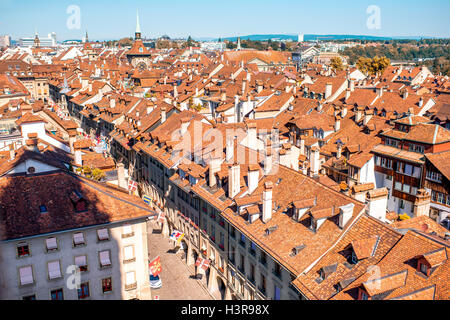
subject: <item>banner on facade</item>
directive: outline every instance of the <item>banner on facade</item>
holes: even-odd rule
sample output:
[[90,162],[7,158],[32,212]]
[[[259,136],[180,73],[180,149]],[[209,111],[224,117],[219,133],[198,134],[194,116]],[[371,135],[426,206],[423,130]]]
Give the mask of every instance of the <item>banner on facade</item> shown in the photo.
[[179,231],[175,231],[171,233],[170,239],[176,241],[177,245],[180,243],[184,236],[184,233],[183,233]]
[[128,189],[132,192],[134,192],[137,188],[137,182],[134,181],[130,179],[128,183]]
[[156,277],[157,276],[161,273],[162,269],[160,256],[159,256],[154,259],[154,260],[149,263],[149,270],[152,275]]
[[195,266],[204,271],[206,271],[210,266],[210,260],[201,258],[202,257],[198,257],[197,262],[196,260]]
[[150,204],[152,200],[150,196],[145,195],[143,196],[143,200],[146,204]]

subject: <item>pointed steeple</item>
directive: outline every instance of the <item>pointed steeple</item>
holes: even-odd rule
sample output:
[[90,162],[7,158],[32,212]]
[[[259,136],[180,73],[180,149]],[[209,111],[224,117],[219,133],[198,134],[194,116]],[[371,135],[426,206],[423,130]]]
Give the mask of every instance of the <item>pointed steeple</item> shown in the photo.
[[34,43],[34,47],[40,47],[40,41],[37,31],[37,29],[35,29],[35,36]]
[[89,43],[88,35],[88,31],[86,29],[86,33],[85,42],[88,43]]
[[137,20],[136,25],[135,40],[140,40],[141,38],[141,31],[139,19],[139,13],[137,10]]

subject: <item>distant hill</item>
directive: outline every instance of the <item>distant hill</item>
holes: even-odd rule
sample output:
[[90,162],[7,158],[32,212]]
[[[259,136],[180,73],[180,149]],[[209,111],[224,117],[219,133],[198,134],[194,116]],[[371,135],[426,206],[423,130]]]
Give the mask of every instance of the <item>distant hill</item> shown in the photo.
[[[320,40],[324,41],[339,40],[386,40],[404,39],[419,40],[423,37],[381,37],[362,35],[326,35],[304,34],[304,41],[313,41]],[[249,35],[239,37],[243,40],[249,39],[253,41],[266,41],[270,39],[275,40],[289,40],[298,41],[298,35],[284,34],[269,34],[267,35]],[[227,37],[222,40],[237,41],[237,37]]]

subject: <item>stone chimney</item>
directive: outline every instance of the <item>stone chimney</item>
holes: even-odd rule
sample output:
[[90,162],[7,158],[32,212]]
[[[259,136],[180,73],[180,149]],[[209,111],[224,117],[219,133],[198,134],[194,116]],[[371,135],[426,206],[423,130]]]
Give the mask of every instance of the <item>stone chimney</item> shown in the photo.
[[355,205],[352,203],[349,204],[341,207],[340,206],[339,223],[339,227],[343,230],[351,219],[352,218]]
[[344,118],[346,117],[348,113],[348,109],[347,106],[343,106],[341,112],[341,117]]
[[161,107],[161,124],[163,124],[166,120],[166,107],[162,106],[164,107]]
[[228,139],[227,137],[226,144],[226,159],[227,163],[235,162],[234,161],[234,139]]
[[263,196],[263,210],[262,219],[263,223],[266,223],[270,221],[272,217],[273,207],[272,208],[273,187],[273,183],[269,181],[265,183],[264,187]]
[[430,212],[430,206],[431,196],[427,191],[423,189],[419,189],[417,193],[416,198],[414,204],[414,215],[415,217],[424,216],[429,216]]
[[369,190],[367,198],[368,201],[367,214],[379,220],[384,222],[386,219],[387,204],[388,196],[388,188],[380,188],[382,189]]
[[127,189],[127,184],[125,178],[125,171],[124,164],[122,163],[118,163],[117,166],[118,184],[119,187],[122,188]]
[[209,167],[209,185],[210,187],[214,187],[217,183],[217,180],[215,174],[221,170],[221,159],[219,158],[214,158],[210,160]]
[[116,100],[114,99],[110,99],[110,106],[111,108],[115,108],[116,104]]
[[362,109],[359,107],[357,107],[355,115],[355,122],[358,123],[362,120],[363,113],[363,109]]
[[82,152],[80,148],[78,148],[74,150],[74,157],[75,165],[79,167],[82,167],[83,163],[82,158]]
[[341,120],[339,116],[338,115],[335,119],[335,127],[334,125],[335,132],[338,132],[340,130],[341,124]]
[[174,85],[173,92],[174,90],[173,95],[175,99],[176,97],[177,99],[178,95],[177,85]]
[[240,167],[239,163],[235,163],[235,164],[229,166],[228,185],[228,194],[229,198],[234,198],[240,191]]
[[319,173],[321,165],[320,164],[320,151],[318,147],[313,147],[311,148],[310,165],[310,173],[312,177],[317,176]]
[[266,147],[264,163],[264,175],[266,175],[266,176],[270,174],[272,170],[273,160],[272,156],[272,152],[270,148]]
[[190,122],[188,117],[186,117],[181,119],[181,126],[180,130],[181,132],[181,136],[185,135],[187,132],[187,130],[189,126]]
[[28,140],[25,141],[26,147],[27,150],[35,152],[40,153],[38,146],[38,138],[37,133],[29,133],[28,136]]
[[383,91],[384,91],[382,87],[381,88],[377,88],[376,91],[376,93],[378,97],[382,97],[383,95]]
[[242,93],[243,95],[246,89],[247,81],[248,80],[244,79],[242,81]]
[[355,88],[355,80],[351,79],[350,82],[350,91],[353,92],[354,92]]
[[325,99],[329,99],[331,97],[332,93],[332,87],[333,87],[332,83],[327,83],[325,89]]
[[348,103],[349,99],[350,99],[351,93],[350,89],[348,89],[346,90],[345,103]]
[[372,117],[373,116],[371,112],[366,111],[365,114],[363,122],[364,127],[365,126],[367,126]]
[[255,164],[251,165],[249,165],[248,172],[248,189],[249,194],[252,194],[256,189],[258,185],[259,179],[259,165]]
[[422,108],[424,103],[424,100],[422,96],[419,101],[419,107]]
[[69,138],[69,142],[70,150],[71,154],[74,154],[75,152],[74,148],[74,144],[76,140],[76,136],[74,135],[70,135]]
[[256,123],[249,123],[247,127],[247,131],[248,143],[249,148],[252,149],[256,150],[257,148],[257,127]]

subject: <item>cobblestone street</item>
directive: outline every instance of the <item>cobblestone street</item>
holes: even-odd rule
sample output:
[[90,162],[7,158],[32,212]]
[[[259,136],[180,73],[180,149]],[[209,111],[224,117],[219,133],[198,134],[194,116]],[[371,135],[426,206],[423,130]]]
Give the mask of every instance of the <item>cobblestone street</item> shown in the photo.
[[198,280],[191,278],[194,274],[194,266],[187,266],[181,259],[182,253],[175,254],[170,252],[173,248],[173,244],[168,238],[164,238],[160,233],[160,229],[155,222],[149,222],[147,226],[148,232],[148,239],[149,259],[152,260],[159,255],[161,257],[162,271],[160,275],[162,282],[162,288],[158,289],[152,289],[152,299],[158,296],[160,300],[212,300],[213,298],[208,292],[204,285]]

